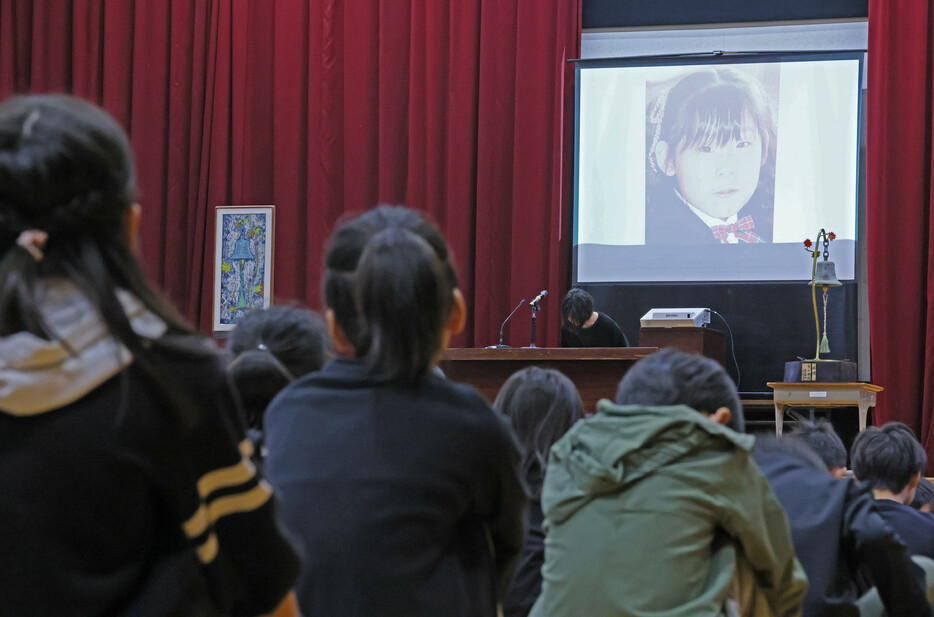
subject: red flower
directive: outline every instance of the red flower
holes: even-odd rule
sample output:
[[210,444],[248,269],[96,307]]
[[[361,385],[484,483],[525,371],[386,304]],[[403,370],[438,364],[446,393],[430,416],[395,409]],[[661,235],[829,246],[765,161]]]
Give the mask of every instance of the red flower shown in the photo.
[[812,245],[812,243],[810,239],[806,239],[804,242],[804,246],[809,249]]
[[834,232],[830,232],[828,235],[829,240],[833,241],[834,240],[836,236]]

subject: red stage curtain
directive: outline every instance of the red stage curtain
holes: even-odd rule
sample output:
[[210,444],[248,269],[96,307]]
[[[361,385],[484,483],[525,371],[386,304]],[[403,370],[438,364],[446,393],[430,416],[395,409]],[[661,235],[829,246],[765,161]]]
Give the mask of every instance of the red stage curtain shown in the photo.
[[[152,276],[205,332],[211,328],[213,208],[222,204],[276,204],[275,299],[297,299],[318,309],[323,249],[334,223],[347,213],[363,211],[379,202],[402,203],[428,212],[448,238],[471,310],[467,331],[454,345],[477,346],[493,343],[501,321],[518,300],[549,288],[553,293],[540,317],[539,344],[557,345],[557,299],[567,286],[570,260],[570,185],[573,90],[573,69],[564,61],[579,54],[580,0],[558,0],[545,11],[535,0],[434,2],[430,0],[362,0],[350,4],[331,0],[198,0],[138,0],[115,3],[102,0],[4,0],[0,5],[0,93],[67,91],[101,103],[127,126],[137,154],[144,216],[143,257]],[[519,317],[509,343],[528,344],[528,319]]]
[[867,160],[869,287],[873,381],[887,389],[880,396],[874,424],[897,420],[914,428],[928,452],[928,475],[934,473],[934,278],[934,187],[931,182],[934,169],[934,4],[931,0],[869,1],[868,119]]

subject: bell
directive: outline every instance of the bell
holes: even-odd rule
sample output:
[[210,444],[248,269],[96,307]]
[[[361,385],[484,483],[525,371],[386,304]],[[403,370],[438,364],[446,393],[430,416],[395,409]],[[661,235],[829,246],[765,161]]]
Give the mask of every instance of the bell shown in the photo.
[[843,285],[837,278],[835,272],[835,264],[831,261],[817,261],[814,279],[809,285],[813,286],[828,287],[838,287]]
[[255,257],[251,250],[249,241],[242,233],[235,243],[233,252],[230,256],[231,261],[239,259],[244,260],[255,261]]

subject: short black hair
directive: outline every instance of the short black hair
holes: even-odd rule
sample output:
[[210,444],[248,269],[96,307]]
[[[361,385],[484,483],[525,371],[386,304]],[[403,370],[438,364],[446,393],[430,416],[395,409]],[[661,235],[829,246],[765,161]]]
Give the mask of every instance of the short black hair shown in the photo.
[[811,448],[821,458],[828,469],[841,468],[846,466],[847,454],[845,446],[828,421],[822,419],[815,422],[800,420],[788,437],[792,439],[802,442]]
[[572,331],[579,331],[583,325],[589,320],[594,310],[593,299],[589,293],[579,288],[573,288],[568,291],[563,300],[561,306],[562,327]]
[[583,404],[577,389],[571,380],[559,371],[531,366],[518,371],[509,377],[497,395],[494,407],[510,419],[519,440],[522,454],[522,468],[531,497],[536,499],[540,496],[548,454],[551,447],[575,422],[583,417]]
[[618,387],[615,402],[622,405],[646,405],[651,406],[686,405],[700,412],[713,413],[721,407],[727,407],[732,415],[727,425],[739,432],[744,432],[744,422],[741,403],[735,385],[723,367],[712,359],[679,351],[672,348],[666,348],[640,360],[626,373]]
[[262,309],[254,309],[247,313],[230,333],[226,346],[236,357],[248,350],[266,350],[278,360],[293,379],[319,369],[333,357],[333,348],[324,322],[320,315],[309,309],[296,306],[283,305]]
[[226,347],[235,357],[228,368],[234,386],[240,397],[249,426],[261,429],[265,409],[278,392],[294,379],[319,369],[333,357],[333,348],[324,322],[318,314],[308,309],[288,305],[252,310],[243,317],[231,332]]
[[829,468],[818,454],[803,441],[787,437],[781,438],[770,435],[757,436],[754,446],[754,453],[766,454],[771,453],[780,453],[791,457],[818,471],[829,472]]
[[915,475],[924,470],[926,463],[926,453],[909,427],[899,422],[891,422],[879,427],[870,427],[859,433],[854,441],[851,454],[853,473],[860,483],[874,489],[883,489],[898,493],[905,489]]

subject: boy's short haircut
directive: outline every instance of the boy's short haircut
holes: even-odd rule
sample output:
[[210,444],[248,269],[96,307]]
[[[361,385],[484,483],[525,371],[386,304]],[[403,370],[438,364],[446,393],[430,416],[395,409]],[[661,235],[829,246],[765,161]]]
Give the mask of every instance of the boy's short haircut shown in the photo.
[[561,308],[562,326],[574,331],[580,330],[581,326],[590,319],[593,312],[593,298],[589,293],[579,288],[571,288],[562,301]]
[[821,419],[815,422],[805,421],[799,421],[788,437],[805,444],[815,451],[829,470],[836,468],[842,468],[846,466],[847,454],[844,444],[833,428],[830,422]]
[[789,437],[779,438],[775,436],[757,436],[753,450],[754,454],[767,454],[776,452],[784,454],[794,458],[817,471],[826,472],[830,469],[816,452],[803,441]]
[[922,478],[918,485],[914,499],[910,505],[912,508],[919,509],[926,505],[934,507],[934,484],[925,478]]
[[926,464],[926,453],[909,427],[899,422],[890,422],[881,427],[869,427],[857,435],[852,448],[852,468],[855,476],[861,484],[874,489],[883,489],[898,493],[905,489],[913,477],[924,469]]
[[727,426],[738,432],[744,432],[744,422],[741,403],[735,385],[723,367],[712,359],[667,348],[641,359],[626,373],[619,385],[615,400],[616,404],[654,406],[685,405],[701,412],[712,414],[722,407],[727,407],[732,414]]

